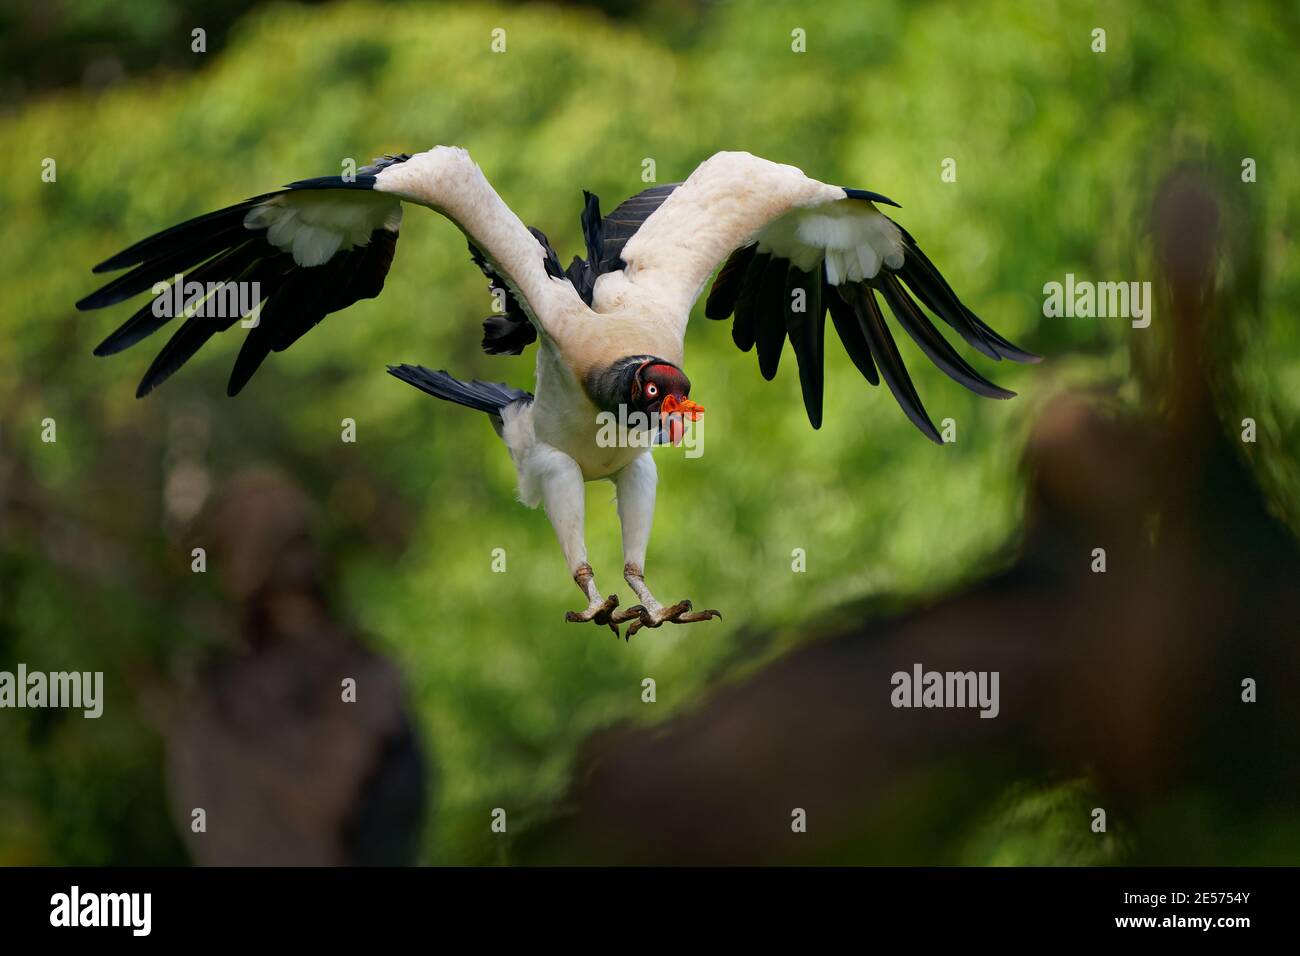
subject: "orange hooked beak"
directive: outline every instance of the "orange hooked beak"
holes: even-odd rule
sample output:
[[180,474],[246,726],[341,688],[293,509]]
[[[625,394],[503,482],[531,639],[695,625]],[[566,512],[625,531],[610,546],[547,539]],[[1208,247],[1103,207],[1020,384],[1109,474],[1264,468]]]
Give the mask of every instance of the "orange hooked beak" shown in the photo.
[[705,411],[704,407],[687,398],[679,398],[674,394],[670,394],[661,402],[660,415],[665,421],[670,443],[677,446],[684,436],[685,428],[683,418],[688,418],[693,421],[697,421]]

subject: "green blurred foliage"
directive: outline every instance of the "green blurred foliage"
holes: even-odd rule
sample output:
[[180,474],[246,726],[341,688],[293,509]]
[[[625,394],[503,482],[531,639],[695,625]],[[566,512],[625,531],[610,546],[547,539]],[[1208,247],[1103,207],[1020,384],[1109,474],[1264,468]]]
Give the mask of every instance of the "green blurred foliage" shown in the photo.
[[[54,89],[77,88],[98,92],[142,76],[202,69],[209,55],[225,49],[232,26],[266,0],[101,0],[44,0],[40,4],[21,0],[0,0],[0,114],[22,108],[28,98]],[[638,0],[563,0],[571,5],[593,7],[618,18],[635,14]],[[676,14],[691,13],[701,0],[664,0],[660,8]],[[307,5],[325,4],[333,0],[298,0]],[[202,29],[201,44],[193,31]],[[397,5],[404,0],[386,0]]]
[[[1236,358],[1234,402],[1262,423],[1258,455],[1280,508],[1294,515],[1300,354],[1288,238],[1297,230],[1300,154],[1294,104],[1296,14],[1271,4],[885,3],[650,5],[631,23],[554,6],[274,5],[244,19],[202,72],[37,100],[0,123],[4,256],[0,263],[0,478],[9,484],[0,548],[0,664],[106,671],[108,711],[98,723],[55,713],[6,713],[0,723],[0,862],[102,863],[182,860],[164,810],[157,722],[146,703],[236,627],[214,584],[188,571],[188,538],[164,499],[179,461],[199,461],[213,486],[248,464],[274,462],[320,502],[320,532],[338,566],[336,610],[398,661],[442,780],[423,859],[457,864],[509,861],[486,827],[492,807],[509,807],[512,831],[545,817],[567,784],[577,744],[616,719],[660,720],[817,632],[812,623],[850,597],[921,601],[994,570],[1014,545],[1022,492],[1017,453],[1038,406],[1063,386],[1105,387],[1141,404],[1126,321],[1042,318],[1042,284],[1065,276],[1139,280],[1152,188],[1165,171],[1190,160],[1221,169],[1234,215],[1263,248],[1255,320]],[[238,333],[221,336],[153,397],[137,403],[133,383],[163,339],[108,360],[89,352],[128,312],[76,314],[70,304],[95,285],[88,268],[144,234],[294,179],[335,172],[342,161],[441,144],[467,146],[504,198],[567,257],[580,248],[581,187],[612,204],[642,188],[642,160],[653,158],[659,182],[680,180],[716,149],[740,149],[799,166],[822,180],[881,191],[903,203],[898,215],[972,307],[1008,337],[1049,357],[1040,367],[975,364],[1021,396],[1004,404],[969,395],[899,341],[932,418],[958,421],[958,442],[939,450],[915,432],[885,390],[868,388],[837,348],[829,348],[825,426],[814,434],[803,413],[791,355],[771,385],[731,343],[727,325],[694,319],[686,366],[709,413],[705,455],[693,461],[665,451],[649,578],[659,595],[723,609],[725,622],[642,633],[629,644],[561,621],[578,600],[545,516],[515,504],[512,466],[482,417],[435,402],[384,374],[385,363],[412,362],[528,387],[533,358],[492,358],[477,349],[489,296],[454,227],[421,210],[409,211],[384,295],[351,308],[270,361],[236,401],[223,398]],[[1110,862],[1051,833],[1052,808],[1076,803],[1074,792],[1026,805],[1004,841],[972,833],[971,862]],[[611,485],[596,483],[588,496],[588,544],[601,586],[624,591]],[[640,680],[657,678],[658,704],[640,703]],[[343,417],[358,421],[357,445],[338,441]],[[1257,160],[1259,183],[1239,182],[1244,156]],[[40,421],[57,419],[58,444],[40,442]],[[508,573],[488,573],[495,547],[507,551]],[[493,28],[507,29],[507,53],[489,51]],[[806,549],[807,573],[791,573],[792,548]],[[1107,29],[1107,53],[1090,51],[1093,28]],[[939,181],[943,158],[957,160],[957,182]],[[57,160],[57,183],[41,181],[43,158]],[[791,51],[793,29],[806,30],[807,53]]]
[[1092,827],[1099,799],[1089,789],[1086,779],[1043,785],[1018,784],[1010,788],[965,839],[957,855],[958,865],[988,866],[1115,865],[1124,862],[1125,844],[1122,819],[1119,833],[1114,833],[1115,821],[1107,819],[1107,832],[1097,834]]

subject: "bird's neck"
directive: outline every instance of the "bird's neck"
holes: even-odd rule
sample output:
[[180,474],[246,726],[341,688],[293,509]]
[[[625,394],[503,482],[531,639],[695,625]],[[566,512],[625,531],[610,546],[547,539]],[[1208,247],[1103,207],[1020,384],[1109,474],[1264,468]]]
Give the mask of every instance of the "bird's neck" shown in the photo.
[[594,368],[588,373],[584,384],[590,398],[598,408],[608,411],[617,411],[619,407],[626,403],[631,392],[632,383],[638,369],[647,361],[656,362],[664,361],[652,355],[624,356],[606,367]]

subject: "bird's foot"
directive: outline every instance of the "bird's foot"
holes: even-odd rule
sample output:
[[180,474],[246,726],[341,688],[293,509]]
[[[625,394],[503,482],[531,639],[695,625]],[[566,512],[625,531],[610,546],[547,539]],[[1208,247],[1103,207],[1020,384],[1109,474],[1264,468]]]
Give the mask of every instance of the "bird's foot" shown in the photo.
[[574,570],[574,581],[587,597],[590,604],[582,611],[571,611],[566,613],[566,621],[572,623],[581,623],[592,622],[599,626],[607,625],[618,635],[620,629],[609,620],[619,602],[617,596],[612,594],[602,599],[594,580],[594,575],[589,564],[583,562]]
[[611,621],[619,602],[617,595],[611,594],[602,601],[597,597],[593,598],[591,603],[584,611],[572,611],[566,612],[566,621],[572,623],[583,623],[592,622],[599,626],[608,625],[614,632],[617,637],[620,629]]
[[623,610],[615,611],[610,618],[611,626],[615,627],[619,624],[632,621],[625,635],[625,639],[630,639],[641,627],[656,628],[666,623],[683,624],[693,623],[722,617],[721,613],[713,608],[697,612],[692,610],[692,603],[688,600],[682,600],[670,606],[656,606],[649,608],[643,604],[634,605]]

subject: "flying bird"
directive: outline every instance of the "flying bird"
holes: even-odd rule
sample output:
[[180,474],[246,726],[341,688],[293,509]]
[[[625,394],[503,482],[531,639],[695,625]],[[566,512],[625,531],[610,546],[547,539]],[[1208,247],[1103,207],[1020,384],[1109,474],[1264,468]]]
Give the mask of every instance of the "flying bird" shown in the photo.
[[[741,152],[719,152],[698,166],[683,183],[649,187],[602,217],[598,198],[588,192],[581,219],[587,252],[565,268],[543,232],[523,225],[463,149],[440,146],[426,152],[384,156],[353,174],[302,180],[147,237],[95,267],[97,273],[131,269],[76,304],[82,310],[111,306],[150,289],[154,296],[95,349],[96,356],[121,352],[178,318],[184,319],[145,373],[136,395],[145,396],[175,372],[213,335],[239,324],[248,328],[229,379],[228,395],[239,394],[271,351],[284,351],[329,314],[379,294],[394,257],[404,204],[428,207],[450,219],[468,239],[470,254],[504,306],[484,321],[482,348],[489,354],[518,354],[537,343],[535,392],[454,377],[418,365],[389,366],[389,373],[439,398],[486,413],[513,457],[522,502],[544,506],[587,607],[565,618],[628,631],[720,617],[716,610],[695,611],[690,601],[659,603],[645,583],[645,565],[658,481],[650,445],[681,442],[687,422],[702,415],[683,367],[685,334],[691,309],[719,264],[703,313],[709,320],[732,320],[732,337],[742,352],[756,351],[761,375],[774,379],[788,337],[810,424],[822,425],[825,315],[856,368],[874,386],[882,377],[909,420],[932,441],[943,444],[904,367],[878,297],[928,358],[953,379],[977,394],[1002,400],[1015,394],[992,383],[966,361],[930,321],[922,305],[988,359],[1033,362],[1039,358],[1009,342],[967,309],[909,233],[877,207],[899,205],[879,193],[818,182],[797,169]],[[584,482],[608,478],[616,487],[627,581],[638,603],[621,609],[616,595],[602,596],[587,557],[584,533]],[[245,286],[260,290],[253,306],[222,295]],[[198,289],[178,316],[173,292]],[[619,415],[614,441],[605,425]]]

